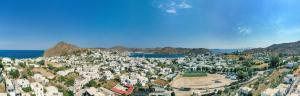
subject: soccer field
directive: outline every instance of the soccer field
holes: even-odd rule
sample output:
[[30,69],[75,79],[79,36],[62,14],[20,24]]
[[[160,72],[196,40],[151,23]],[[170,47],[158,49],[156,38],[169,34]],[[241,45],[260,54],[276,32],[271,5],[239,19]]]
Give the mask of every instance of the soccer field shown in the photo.
[[207,73],[205,72],[185,72],[181,75],[184,77],[198,77],[207,76]]

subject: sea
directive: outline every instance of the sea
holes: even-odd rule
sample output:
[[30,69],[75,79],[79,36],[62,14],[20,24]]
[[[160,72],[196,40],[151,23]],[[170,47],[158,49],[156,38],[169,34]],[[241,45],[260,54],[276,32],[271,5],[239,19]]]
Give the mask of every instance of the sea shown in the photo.
[[43,50],[0,50],[0,58],[6,57],[18,59],[34,58],[35,58],[43,56],[44,52]]
[[216,54],[221,53],[229,53],[238,52],[242,52],[251,48],[244,48],[242,49],[210,49],[210,51]]
[[185,55],[181,54],[155,54],[141,53],[132,53],[128,56],[130,57],[143,58],[178,58],[185,57]]

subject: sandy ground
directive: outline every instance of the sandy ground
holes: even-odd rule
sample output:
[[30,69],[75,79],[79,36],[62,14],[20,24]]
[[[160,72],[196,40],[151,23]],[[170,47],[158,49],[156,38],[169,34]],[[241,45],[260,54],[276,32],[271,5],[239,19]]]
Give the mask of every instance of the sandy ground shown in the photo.
[[[178,88],[184,87],[197,89],[201,89],[214,88],[221,87],[226,85],[230,85],[229,84],[234,81],[232,81],[229,79],[225,78],[225,76],[217,74],[208,74],[208,76],[200,77],[186,77],[178,76],[169,84],[173,87]],[[221,82],[216,82],[216,81],[220,81]]]
[[5,88],[5,84],[4,83],[0,83],[0,93],[2,93],[6,92]]
[[164,86],[168,84],[168,82],[164,80],[160,79],[157,79],[151,83],[157,84],[161,86]]
[[44,76],[50,78],[48,77],[56,76],[50,72],[49,72],[46,70],[42,68],[33,68],[32,71],[33,72],[39,73]]
[[53,67],[63,67],[63,65],[58,63],[50,62],[45,62],[45,65],[51,64]]

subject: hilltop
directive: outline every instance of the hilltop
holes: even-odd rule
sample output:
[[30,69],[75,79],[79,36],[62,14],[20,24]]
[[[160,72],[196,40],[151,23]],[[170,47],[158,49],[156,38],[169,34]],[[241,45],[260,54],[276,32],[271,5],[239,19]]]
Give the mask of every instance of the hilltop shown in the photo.
[[54,47],[49,49],[44,52],[44,56],[46,57],[57,56],[61,56],[71,54],[73,54],[79,51],[81,51],[81,48],[80,48],[75,45],[69,44],[65,42],[61,41],[62,42],[57,43]]
[[279,54],[294,55],[299,55],[300,53],[300,41],[295,42],[286,43],[278,44],[274,44],[265,48],[256,48],[249,50],[245,51],[247,52],[256,53],[266,53]]

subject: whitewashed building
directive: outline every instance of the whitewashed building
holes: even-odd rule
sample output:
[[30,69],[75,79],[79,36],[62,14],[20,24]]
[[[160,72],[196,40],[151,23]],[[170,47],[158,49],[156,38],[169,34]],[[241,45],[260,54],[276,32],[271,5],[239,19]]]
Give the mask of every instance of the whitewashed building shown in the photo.
[[32,90],[36,96],[44,96],[44,90],[43,85],[37,82],[32,83],[30,85]]

